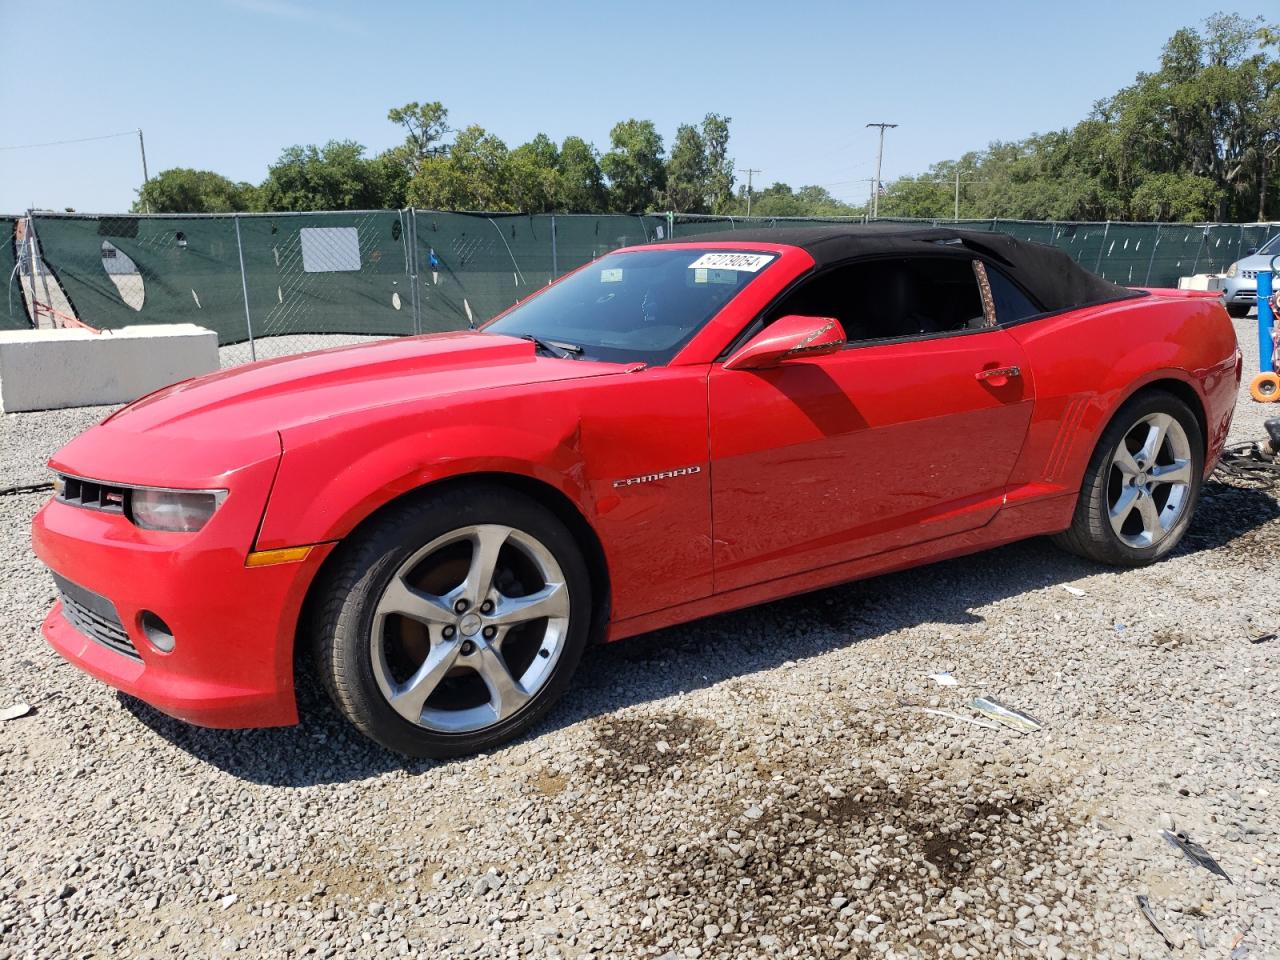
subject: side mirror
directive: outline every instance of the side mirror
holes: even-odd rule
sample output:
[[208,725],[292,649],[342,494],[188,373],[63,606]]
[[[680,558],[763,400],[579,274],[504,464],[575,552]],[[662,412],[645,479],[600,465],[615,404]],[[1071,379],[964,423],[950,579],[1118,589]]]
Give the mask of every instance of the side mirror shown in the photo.
[[1251,256],[1257,253],[1258,248],[1252,247],[1246,250],[1246,256]]
[[786,360],[831,354],[841,349],[846,344],[846,335],[840,323],[833,318],[787,315],[770,324],[726,360],[724,369],[762,369],[776,366]]

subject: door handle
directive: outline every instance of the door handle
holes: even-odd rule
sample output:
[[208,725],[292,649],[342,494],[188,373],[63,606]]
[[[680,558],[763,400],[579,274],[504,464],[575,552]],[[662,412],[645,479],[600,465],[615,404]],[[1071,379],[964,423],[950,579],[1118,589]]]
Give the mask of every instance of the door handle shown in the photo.
[[1011,378],[1020,377],[1021,373],[1020,367],[1012,365],[1008,366],[985,369],[975,374],[975,378],[980,382],[987,381],[997,386]]

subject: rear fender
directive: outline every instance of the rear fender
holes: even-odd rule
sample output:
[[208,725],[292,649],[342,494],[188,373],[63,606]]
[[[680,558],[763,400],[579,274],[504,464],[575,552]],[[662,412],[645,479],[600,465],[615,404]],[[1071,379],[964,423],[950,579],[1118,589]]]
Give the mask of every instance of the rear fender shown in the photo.
[[1036,408],[1024,451],[1013,476],[1016,483],[1047,483],[1072,492],[1078,490],[1099,437],[1121,406],[1136,393],[1160,381],[1176,381],[1201,408],[1207,441],[1206,471],[1211,470],[1229,430],[1237,385],[1235,333],[1221,304],[1210,298],[1154,298],[1144,301],[1128,301],[1033,322],[1010,329],[1026,350],[1036,383]]

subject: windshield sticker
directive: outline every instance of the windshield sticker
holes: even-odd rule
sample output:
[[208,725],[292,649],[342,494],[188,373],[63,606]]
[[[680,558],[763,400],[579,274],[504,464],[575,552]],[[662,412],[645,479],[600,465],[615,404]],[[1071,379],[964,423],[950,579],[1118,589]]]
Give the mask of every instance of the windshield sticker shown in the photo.
[[623,268],[607,268],[601,270],[600,282],[605,283],[614,283],[623,281]]
[[735,285],[738,281],[738,271],[730,269],[720,269],[694,268],[694,284],[701,284],[710,283]]
[[756,273],[769,263],[775,256],[767,254],[737,253],[706,253],[689,265],[690,269],[718,269]]

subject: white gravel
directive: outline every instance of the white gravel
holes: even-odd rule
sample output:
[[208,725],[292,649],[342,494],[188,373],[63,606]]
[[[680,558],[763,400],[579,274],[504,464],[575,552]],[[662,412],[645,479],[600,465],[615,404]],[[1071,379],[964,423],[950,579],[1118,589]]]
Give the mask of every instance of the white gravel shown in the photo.
[[[0,957],[337,957],[1166,957],[1172,954],[1136,909],[1135,894],[1146,894],[1178,957],[1227,957],[1239,940],[1250,958],[1280,955],[1280,679],[1280,641],[1248,642],[1279,627],[1280,494],[1213,482],[1207,489],[1193,530],[1172,559],[1125,573],[1090,565],[1039,540],[694,623],[591,652],[567,701],[528,738],[486,756],[446,763],[402,761],[357,737],[311,692],[297,729],[217,733],[170,721],[67,666],[39,639],[38,622],[54,597],[52,583],[30,553],[27,526],[45,495],[0,496],[0,708],[23,699],[35,712],[0,724]],[[102,410],[3,417],[4,479],[42,476],[41,459]],[[974,695],[994,696],[1043,720],[1040,733],[986,730],[905,707],[902,701],[961,712]],[[1231,884],[1186,861],[1158,835],[1171,822],[1209,849],[1233,880]],[[1258,436],[1265,409],[1243,399],[1236,435]],[[949,669],[959,684],[940,688],[926,676]]]

